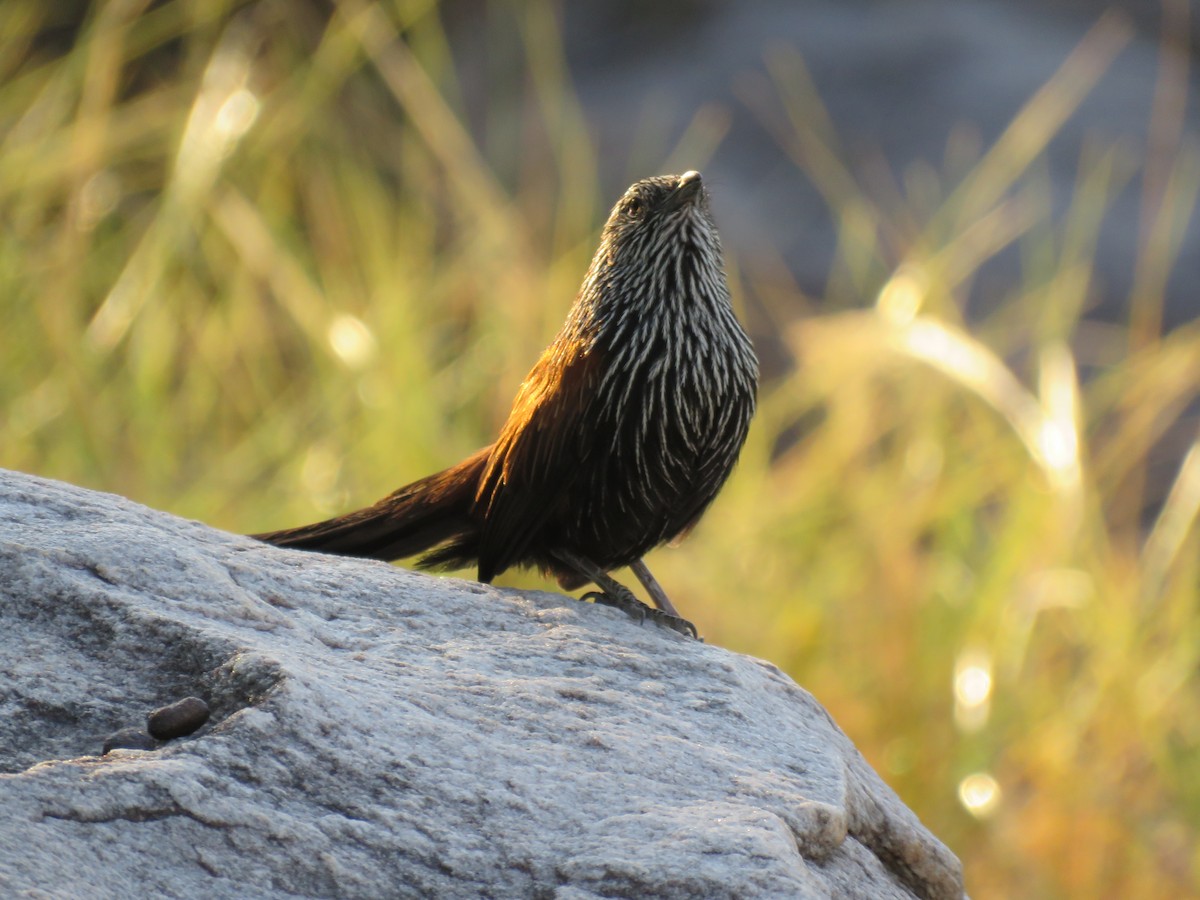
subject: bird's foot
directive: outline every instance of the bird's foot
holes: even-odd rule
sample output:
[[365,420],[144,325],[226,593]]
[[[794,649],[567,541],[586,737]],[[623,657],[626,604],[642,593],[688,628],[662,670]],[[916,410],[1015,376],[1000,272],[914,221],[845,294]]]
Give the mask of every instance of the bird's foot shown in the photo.
[[655,612],[652,608],[638,600],[632,592],[622,587],[620,591],[592,591],[583,595],[583,600],[620,609],[640,624]]
[[651,607],[637,599],[633,592],[617,584],[619,591],[594,591],[583,595],[582,599],[620,609],[640,624],[647,619],[678,632],[685,636],[700,640],[696,627],[689,621],[678,616]]

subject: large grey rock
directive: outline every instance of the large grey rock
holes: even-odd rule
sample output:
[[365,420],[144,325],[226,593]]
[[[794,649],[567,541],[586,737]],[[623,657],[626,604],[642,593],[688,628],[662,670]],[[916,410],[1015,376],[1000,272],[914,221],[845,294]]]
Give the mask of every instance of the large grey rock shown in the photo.
[[[569,598],[424,577],[388,565],[277,550],[115,497],[0,470],[0,895],[43,897],[859,897],[962,896],[960,864],[882,782],[812,697],[771,666]],[[120,750],[98,757],[106,733],[143,723],[147,711],[192,693],[206,698],[214,714],[201,731],[152,750]]]

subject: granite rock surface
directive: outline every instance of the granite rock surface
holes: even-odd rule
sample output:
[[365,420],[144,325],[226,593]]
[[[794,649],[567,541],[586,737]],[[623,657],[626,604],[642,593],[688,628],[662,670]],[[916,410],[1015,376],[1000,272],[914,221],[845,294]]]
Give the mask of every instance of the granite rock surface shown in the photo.
[[[813,697],[772,666],[572,598],[421,576],[390,565],[279,550],[107,495],[0,470],[0,867],[0,895],[45,897],[859,897],[962,897],[961,865],[881,781]],[[148,750],[118,749],[100,756],[107,734],[144,725],[147,712],[190,695],[205,699],[212,713],[199,731]]]

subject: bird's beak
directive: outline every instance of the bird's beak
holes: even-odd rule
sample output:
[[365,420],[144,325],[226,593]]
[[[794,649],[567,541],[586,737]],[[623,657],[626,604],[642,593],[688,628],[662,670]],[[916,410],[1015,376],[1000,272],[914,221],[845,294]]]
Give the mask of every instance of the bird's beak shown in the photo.
[[679,177],[675,190],[665,203],[667,211],[674,211],[695,201],[703,195],[703,181],[700,173],[691,169]]

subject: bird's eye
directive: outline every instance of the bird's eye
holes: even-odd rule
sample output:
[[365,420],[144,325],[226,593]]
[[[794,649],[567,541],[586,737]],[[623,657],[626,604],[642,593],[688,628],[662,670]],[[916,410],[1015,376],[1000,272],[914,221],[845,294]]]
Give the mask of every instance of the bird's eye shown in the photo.
[[625,203],[625,212],[627,216],[634,219],[638,219],[643,215],[644,209],[644,205],[640,198],[636,197],[632,197]]

